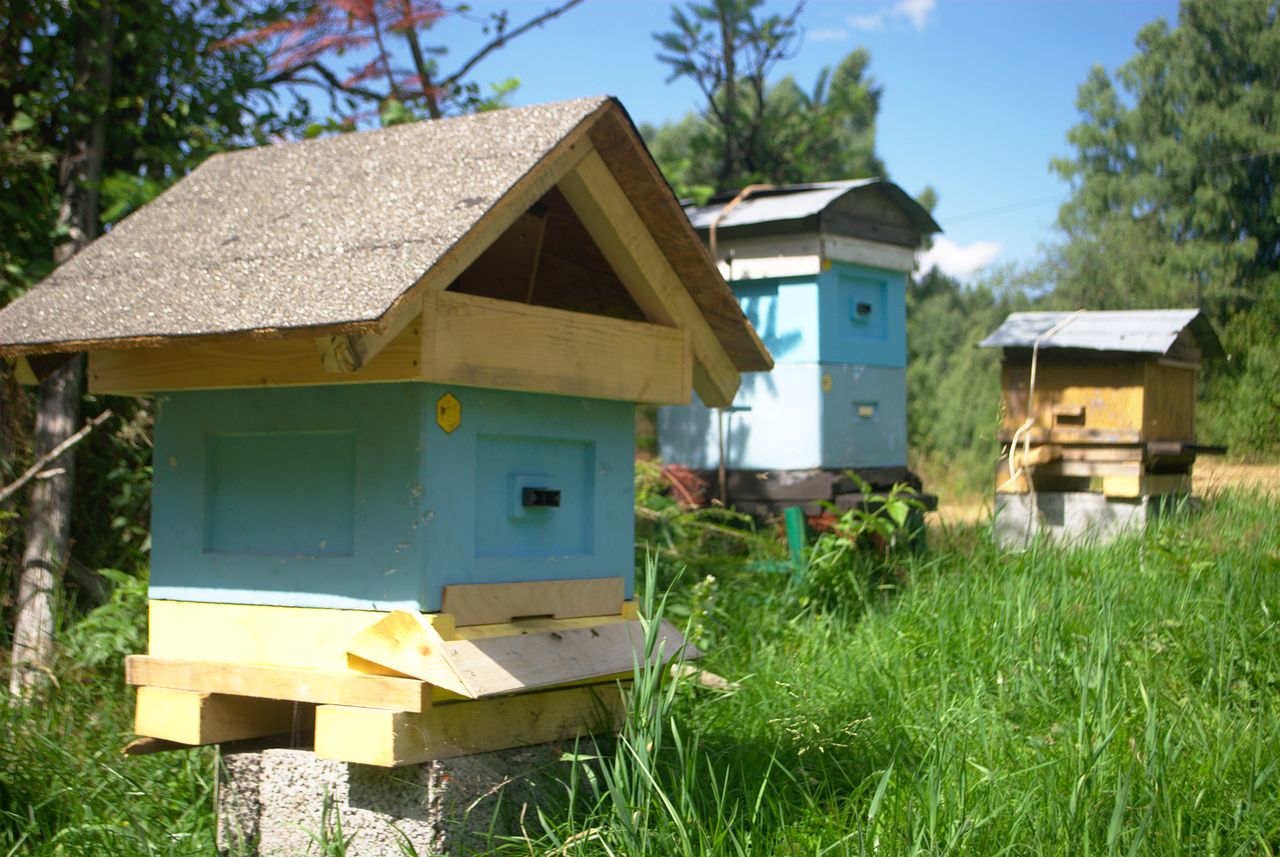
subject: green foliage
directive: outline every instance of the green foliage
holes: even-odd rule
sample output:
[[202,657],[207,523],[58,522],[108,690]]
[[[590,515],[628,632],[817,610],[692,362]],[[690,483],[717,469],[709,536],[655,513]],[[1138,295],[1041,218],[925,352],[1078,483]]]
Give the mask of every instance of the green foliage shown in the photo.
[[[1274,498],[1226,495],[1210,498],[1202,517],[1181,515],[1109,547],[1005,554],[991,544],[986,531],[952,531],[934,552],[908,559],[911,585],[854,620],[838,612],[797,616],[761,607],[774,576],[724,572],[723,587],[736,593],[716,610],[721,639],[701,666],[739,682],[740,689],[724,694],[681,682],[668,702],[636,709],[666,717],[657,752],[645,756],[620,748],[625,761],[648,772],[618,801],[583,794],[572,812],[541,815],[545,834],[531,845],[537,853],[614,854],[626,853],[719,854],[1267,854],[1280,834],[1280,655],[1271,643],[1280,588],[1280,507]],[[510,853],[529,853],[530,843],[520,842]]]
[[828,610],[837,609],[849,614],[868,605],[877,596],[896,589],[895,572],[901,574],[900,561],[904,552],[911,550],[922,539],[925,506],[906,485],[894,485],[888,492],[878,493],[850,471],[865,499],[863,504],[841,512],[831,504],[825,504],[836,517],[827,530],[819,534],[808,554],[806,565],[799,577],[799,606]]
[[766,77],[777,63],[791,56],[800,33],[797,23],[801,5],[784,14],[761,15],[762,0],[717,0],[672,8],[673,30],[654,35],[663,51],[658,57],[672,68],[671,78],[687,77],[697,84],[706,102],[702,111],[672,123],[641,129],[658,163],[679,197],[705,201],[709,196],[754,183],[790,183],[884,175],[884,167],[875,153],[875,125],[881,90],[867,74],[870,56],[863,48],[850,53],[833,71],[824,68],[811,90],[805,91],[789,76],[770,86]]
[[[641,589],[650,622],[697,597],[713,644],[699,666],[737,682],[736,690],[711,690],[691,680],[660,681],[662,671],[639,664],[628,722],[617,744],[580,745],[561,797],[529,805],[522,837],[502,853],[745,855],[784,854],[1267,854],[1280,835],[1280,654],[1273,642],[1280,591],[1280,503],[1272,496],[1222,494],[1108,547],[1005,553],[992,545],[986,528],[935,533],[931,552],[903,555],[904,586],[858,609],[818,612],[789,609],[786,577],[750,571],[750,557],[721,561],[715,599],[694,595],[701,581],[684,574],[663,599],[670,570],[649,569]],[[0,854],[201,854],[212,852],[211,750],[123,758],[132,700],[114,672],[84,672],[64,659],[54,665],[60,682],[38,706],[0,706]],[[331,817],[317,844],[338,854],[339,833]]]
[[1066,239],[1051,258],[1059,300],[1093,309],[1183,306],[1200,306],[1218,324],[1233,356],[1231,364],[1211,368],[1206,376],[1205,419],[1208,440],[1229,443],[1237,453],[1274,454],[1279,448],[1275,402],[1262,385],[1275,383],[1280,306],[1272,297],[1280,288],[1280,204],[1272,178],[1280,161],[1280,32],[1274,3],[1262,0],[1210,4],[1184,0],[1175,28],[1160,19],[1144,28],[1137,37],[1138,53],[1113,76],[1096,67],[1079,90],[1077,104],[1083,119],[1068,135],[1075,154],[1053,161],[1053,168],[1073,185],[1073,195],[1058,217]]
[[119,670],[126,655],[146,651],[147,595],[147,578],[113,569],[100,569],[96,572],[112,585],[111,595],[107,603],[95,608],[68,628],[62,639],[66,657],[71,662],[85,668]]
[[121,752],[132,731],[132,694],[122,685],[118,664],[103,672],[87,671],[62,658],[52,665],[58,680],[36,704],[13,704],[0,689],[0,730],[6,737],[0,744],[0,853],[16,855],[199,855],[213,853],[214,825],[212,798],[213,750],[209,748],[139,757],[125,757]]
[[991,469],[998,454],[997,433],[1000,416],[1000,352],[977,348],[977,343],[998,326],[1009,312],[1030,308],[1034,278],[1020,272],[1000,271],[983,283],[968,287],[934,269],[909,282],[907,295],[908,353],[907,383],[908,443],[915,466],[930,477],[930,489],[953,494],[981,493],[989,490]]

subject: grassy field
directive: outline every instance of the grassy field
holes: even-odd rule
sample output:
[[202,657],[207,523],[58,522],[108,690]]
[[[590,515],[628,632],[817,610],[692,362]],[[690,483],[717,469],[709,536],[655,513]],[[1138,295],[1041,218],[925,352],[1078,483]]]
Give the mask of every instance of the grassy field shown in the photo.
[[[580,766],[561,799],[526,815],[528,840],[504,844],[511,854],[744,854],[1273,855],[1280,849],[1280,502],[1269,496],[1221,493],[1192,510],[1108,548],[1004,553],[991,546],[980,526],[933,531],[928,552],[887,562],[830,550],[802,581],[748,567],[781,556],[768,539],[743,540],[695,522],[660,522],[658,588],[671,587],[668,616],[691,623],[709,669],[738,683],[730,692],[642,677],[631,723],[612,751]],[[185,854],[211,851],[210,750],[124,760],[129,700],[114,671],[67,669],[45,703],[31,710],[2,707],[7,740],[0,743],[0,854]]]

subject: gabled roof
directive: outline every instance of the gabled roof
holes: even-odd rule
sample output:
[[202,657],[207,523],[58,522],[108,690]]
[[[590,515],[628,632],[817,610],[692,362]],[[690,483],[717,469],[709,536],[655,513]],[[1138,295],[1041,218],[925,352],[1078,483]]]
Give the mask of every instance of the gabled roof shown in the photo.
[[[940,232],[941,228],[927,211],[896,184],[879,177],[855,180],[786,185],[754,191],[726,214],[717,227],[718,234],[726,239],[784,232],[819,231],[843,234],[848,231],[850,217],[874,218],[887,224],[903,227],[919,236]],[[735,195],[729,194],[712,199],[706,206],[686,206],[686,212],[695,230],[709,230],[715,219]],[[892,224],[885,216],[887,212],[882,206],[879,212],[858,204],[876,197],[884,198],[896,211]]]
[[29,292],[0,311],[0,355],[162,345],[179,338],[272,338],[380,330],[392,310],[421,288],[442,289],[512,222],[511,199],[523,201],[519,214],[594,148],[605,162],[730,359],[740,371],[770,368],[772,361],[682,213],[621,105],[613,98],[598,97],[405,125],[217,155],[69,260]]
[[[1081,313],[1054,334],[1040,343],[1040,349],[1070,349],[1091,351],[1131,353],[1160,357],[1168,356],[1185,333],[1197,345],[1204,358],[1222,357],[1224,353],[1221,344],[1208,319],[1198,309],[1166,309],[1162,310],[1095,311]],[[998,347],[1007,349],[1032,348],[1037,337],[1067,319],[1071,312],[1020,312],[1010,314],[1000,327],[980,343],[980,347]]]

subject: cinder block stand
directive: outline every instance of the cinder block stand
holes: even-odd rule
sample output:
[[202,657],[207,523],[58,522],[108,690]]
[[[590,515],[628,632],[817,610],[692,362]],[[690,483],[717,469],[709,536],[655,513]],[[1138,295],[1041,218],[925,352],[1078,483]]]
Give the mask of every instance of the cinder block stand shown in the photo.
[[379,767],[320,759],[309,750],[276,749],[221,754],[217,781],[218,847],[223,855],[274,857],[318,852],[320,836],[349,840],[347,853],[368,857],[401,857],[406,853],[451,855],[484,851],[491,837],[520,834],[521,808],[554,789],[557,777],[566,771],[560,744],[542,744],[396,768]]
[[1018,548],[1027,547],[1033,537],[1040,535],[1057,542],[1077,542],[1087,540],[1105,543],[1125,533],[1141,529],[1161,511],[1182,500],[1186,495],[1166,495],[1131,498],[1109,497],[1097,492],[1063,492],[1041,491],[1036,493],[1033,507],[1032,495],[997,493],[993,530],[995,541],[1003,547]]

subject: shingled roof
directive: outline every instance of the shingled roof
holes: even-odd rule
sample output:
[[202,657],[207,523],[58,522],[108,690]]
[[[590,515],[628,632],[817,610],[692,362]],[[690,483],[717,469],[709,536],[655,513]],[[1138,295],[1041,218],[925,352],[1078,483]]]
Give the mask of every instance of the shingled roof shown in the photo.
[[612,98],[598,97],[419,123],[217,155],[65,263],[25,295],[0,311],[0,354],[19,354],[160,345],[179,337],[282,337],[372,330],[429,273],[446,268],[464,243],[481,233],[498,204],[520,184],[538,180],[540,169],[570,146],[593,146],[600,152],[739,371],[767,369],[772,363],[650,158],[621,105]]

